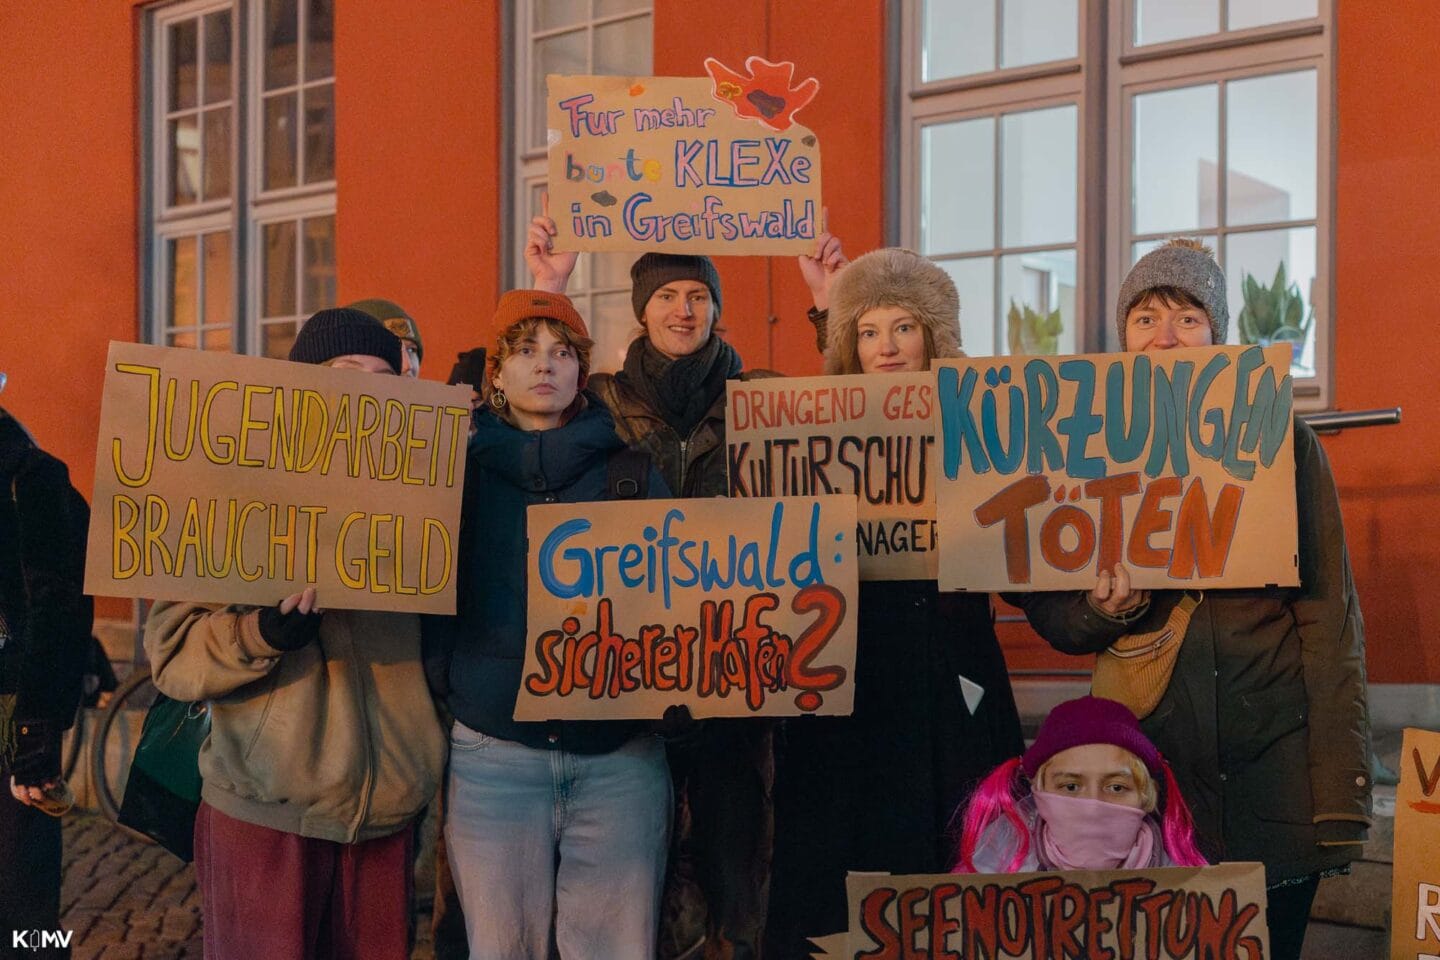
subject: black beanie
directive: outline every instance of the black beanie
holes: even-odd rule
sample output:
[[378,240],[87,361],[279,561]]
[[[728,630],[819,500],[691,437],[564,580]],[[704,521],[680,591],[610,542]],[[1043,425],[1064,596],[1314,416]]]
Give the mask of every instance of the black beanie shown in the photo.
[[402,349],[400,340],[379,321],[364,312],[350,308],[334,308],[318,311],[304,323],[290,350],[289,360],[302,363],[321,364],[340,356],[351,355],[364,355],[373,356],[388,362],[397,374],[402,368]]
[[643,322],[645,308],[655,291],[668,283],[679,280],[690,280],[703,283],[708,287],[714,306],[715,318],[719,317],[721,310],[720,278],[713,263],[708,257],[696,255],[682,255],[651,252],[645,254],[635,261],[631,268],[632,302],[636,318]]

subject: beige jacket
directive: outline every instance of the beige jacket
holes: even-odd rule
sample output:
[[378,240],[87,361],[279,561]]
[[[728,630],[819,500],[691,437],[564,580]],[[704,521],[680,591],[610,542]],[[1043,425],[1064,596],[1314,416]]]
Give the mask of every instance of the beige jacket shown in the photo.
[[211,701],[212,727],[199,759],[205,801],[227,816],[276,830],[339,842],[356,842],[389,835],[407,826],[433,797],[443,771],[448,741],[430,698],[421,664],[419,624],[416,615],[340,610],[325,612],[317,643],[283,654],[262,640],[255,607],[162,602],[153,605],[143,640],[159,690],[174,699]]

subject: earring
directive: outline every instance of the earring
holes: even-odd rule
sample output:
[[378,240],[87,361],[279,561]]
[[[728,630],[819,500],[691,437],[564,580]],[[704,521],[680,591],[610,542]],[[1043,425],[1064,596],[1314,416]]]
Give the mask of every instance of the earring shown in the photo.
[[507,403],[507,398],[502,390],[497,389],[492,391],[489,400],[490,405],[496,410],[503,410]]

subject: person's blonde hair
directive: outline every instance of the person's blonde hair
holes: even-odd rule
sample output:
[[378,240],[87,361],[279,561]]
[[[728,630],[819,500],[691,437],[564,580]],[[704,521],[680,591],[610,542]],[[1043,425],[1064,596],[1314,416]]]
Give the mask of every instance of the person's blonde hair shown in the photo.
[[[1140,758],[1130,751],[1125,750],[1125,762],[1141,800],[1141,808],[1148,813],[1155,811],[1158,800],[1158,790],[1154,779]],[[1052,756],[1038,768],[1033,782],[1037,787],[1045,782],[1046,773],[1056,758]]]

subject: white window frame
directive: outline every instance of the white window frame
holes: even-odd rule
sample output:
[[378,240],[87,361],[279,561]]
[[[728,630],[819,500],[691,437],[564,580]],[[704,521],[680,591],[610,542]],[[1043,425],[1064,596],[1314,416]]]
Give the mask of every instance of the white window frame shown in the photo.
[[[1072,248],[1076,255],[1075,311],[1081,327],[1077,332],[1078,348],[1087,349],[1085,316],[1091,273],[1086,267],[1086,231],[1092,200],[1086,188],[1093,161],[1085,149],[1087,122],[1093,108],[1085,93],[1084,55],[1096,26],[1082,4],[1078,19],[1077,57],[924,82],[922,74],[923,0],[902,0],[901,63],[909,87],[901,90],[901,153],[902,157],[900,243],[920,251],[920,202],[922,182],[922,133],[925,126],[988,117],[995,118],[993,210],[995,228],[992,248],[934,253],[941,262],[984,257],[992,258],[993,333],[997,346],[1005,342],[1001,265],[1002,257]],[[1076,218],[1074,240],[1067,243],[1006,246],[1001,228],[1003,202],[1001,140],[1003,119],[1005,115],[1070,105],[1076,107]],[[1001,18],[997,16],[997,64],[1000,42]]]
[[[163,344],[170,325],[168,240],[228,229],[231,236],[231,350],[262,356],[263,256],[261,246],[264,225],[288,219],[297,222],[297,297],[303,302],[303,234],[299,220],[336,215],[337,183],[334,179],[263,191],[263,0],[188,0],[147,9],[146,99],[141,114],[146,174],[142,248],[145,252],[142,280],[143,314],[140,333],[145,342]],[[174,23],[223,10],[232,12],[231,191],[228,198],[179,207],[169,207],[169,167],[167,151],[167,29]],[[305,80],[303,63],[308,3],[297,2],[297,82],[280,90],[334,84],[334,74],[327,80]],[[297,179],[303,177],[305,144],[303,100],[297,112]],[[204,310],[203,271],[197,306]],[[197,316],[197,325],[203,330],[203,317]]]
[[[511,177],[509,231],[503,245],[509,259],[510,285],[517,288],[529,287],[532,281],[522,254],[531,218],[531,195],[538,188],[543,190],[548,180],[548,151],[546,147],[532,148],[531,116],[533,112],[532,90],[530,79],[534,44],[538,40],[584,29],[587,37],[587,73],[594,73],[594,33],[597,27],[644,18],[649,18],[653,48],[654,2],[637,2],[633,8],[617,14],[590,18],[562,26],[538,31],[533,29],[535,0],[518,0],[510,10],[512,21],[506,35],[514,69],[509,75],[510,86],[515,92],[508,109],[506,155],[512,159],[514,173]],[[598,297],[629,293],[628,277],[619,285],[596,286],[592,259],[599,254],[583,253],[566,293],[574,300],[581,315],[591,323],[596,316],[593,305]]]
[[[1110,49],[1123,51],[1109,71],[1107,182],[1116,188],[1108,206],[1106,258],[1106,299],[1111,311],[1103,341],[1108,349],[1114,349],[1113,312],[1135,237],[1129,199],[1132,185],[1133,99],[1136,94],[1213,83],[1221,85],[1218,108],[1217,227],[1196,232],[1214,251],[1223,268],[1226,261],[1226,243],[1230,236],[1308,224],[1310,218],[1230,227],[1226,215],[1226,138],[1227,84],[1236,80],[1314,69],[1316,73],[1316,281],[1309,295],[1315,319],[1313,355],[1315,376],[1295,379],[1296,408],[1307,411],[1329,408],[1333,398],[1334,280],[1333,218],[1334,214],[1334,147],[1333,0],[1317,0],[1317,17],[1140,46],[1133,44],[1136,0],[1124,0],[1124,14],[1110,23]],[[1219,23],[1225,24],[1231,0],[1220,0]],[[1226,275],[1232,289],[1241,277]],[[1232,329],[1239,320],[1231,315]]]
[[[1094,351],[1114,349],[1114,305],[1128,265],[1133,232],[1130,199],[1131,97],[1138,92],[1312,69],[1317,70],[1316,281],[1313,288],[1315,377],[1295,380],[1296,406],[1302,410],[1325,409],[1333,398],[1334,288],[1334,0],[1318,0],[1317,17],[1140,46],[1133,44],[1136,0],[1079,0],[1077,57],[928,82],[922,81],[923,0],[899,0],[900,60],[891,76],[897,77],[901,119],[898,131],[899,243],[920,249],[921,127],[934,123],[1004,114],[1069,102],[1078,104],[1077,180],[1077,272],[1076,295],[1080,349]],[[998,231],[994,251],[965,251],[965,256],[997,256],[994,296],[1000,314],[999,255],[1029,248],[1003,249]],[[1276,228],[1273,223],[1229,227],[1221,207],[1219,231],[1227,236]],[[1219,23],[1225,24],[1231,0],[1220,0]],[[1218,176],[1225,180],[1223,145]],[[1224,264],[1223,243],[1214,251]],[[1225,137],[1223,103],[1220,136]],[[1201,234],[1214,240],[1217,229]],[[1104,116],[1104,124],[1089,121]]]

